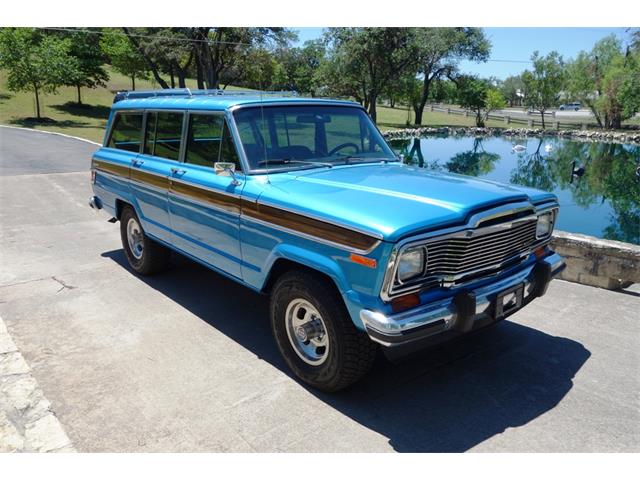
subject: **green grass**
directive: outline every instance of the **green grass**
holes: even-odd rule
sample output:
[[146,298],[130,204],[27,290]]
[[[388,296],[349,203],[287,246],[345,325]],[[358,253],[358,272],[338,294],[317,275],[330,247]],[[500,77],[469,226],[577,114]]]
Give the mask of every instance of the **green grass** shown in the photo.
[[[407,117],[411,123],[414,118],[413,110],[411,110],[408,116],[406,107],[397,107],[393,108],[386,106],[377,106],[377,124],[381,130],[391,130],[407,128]],[[430,112],[427,106],[424,112],[421,126],[437,127],[448,126],[470,127],[475,126],[475,120],[473,116],[466,117],[462,115],[448,114],[441,112]],[[486,124],[487,127],[505,127],[504,122],[489,120]],[[409,127],[413,127],[412,123]]]
[[[115,91],[131,89],[131,80],[108,68],[110,79],[106,88],[82,89],[82,105],[76,104],[77,96],[76,89],[72,87],[59,88],[56,94],[45,94],[40,96],[41,116],[50,120],[42,124],[32,120],[36,116],[35,99],[33,93],[27,92],[9,92],[6,87],[6,72],[0,70],[0,124],[18,126],[68,134],[102,143],[106,123]],[[136,79],[136,90],[146,89],[159,88],[156,82]],[[187,87],[195,89],[197,85],[195,79],[187,79]],[[231,85],[228,89],[237,89]]]

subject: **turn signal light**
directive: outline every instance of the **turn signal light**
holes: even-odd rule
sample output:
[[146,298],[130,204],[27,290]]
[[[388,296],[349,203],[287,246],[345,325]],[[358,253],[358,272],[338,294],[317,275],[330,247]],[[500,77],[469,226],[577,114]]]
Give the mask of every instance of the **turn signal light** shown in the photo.
[[538,247],[534,252],[535,255],[537,259],[539,259],[543,257],[545,253],[545,247]]
[[413,293],[402,296],[392,300],[391,305],[393,311],[397,312],[411,308],[420,305],[420,297],[418,293]]

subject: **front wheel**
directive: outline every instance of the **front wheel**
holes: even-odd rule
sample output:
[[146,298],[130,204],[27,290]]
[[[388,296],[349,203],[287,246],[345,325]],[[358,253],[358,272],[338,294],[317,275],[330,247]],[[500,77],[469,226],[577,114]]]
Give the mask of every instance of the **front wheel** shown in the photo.
[[168,267],[170,258],[170,251],[165,247],[150,239],[145,233],[133,208],[129,206],[125,206],[122,211],[120,218],[120,226],[121,238],[126,257],[132,269],[136,272],[142,275],[150,275],[161,272]]
[[272,330],[278,347],[288,365],[299,378],[310,385],[321,390],[331,392],[343,389],[359,380],[369,371],[375,358],[377,347],[366,334],[355,327],[340,296],[331,282],[316,274],[305,271],[291,271],[279,278],[272,291],[270,309]]

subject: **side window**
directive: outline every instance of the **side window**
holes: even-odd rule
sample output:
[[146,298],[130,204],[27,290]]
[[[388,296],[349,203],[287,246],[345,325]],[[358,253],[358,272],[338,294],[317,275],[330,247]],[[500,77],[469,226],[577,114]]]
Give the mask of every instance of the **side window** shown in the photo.
[[171,112],[149,112],[147,116],[147,132],[144,152],[153,155],[172,160],[178,160],[179,156],[182,132],[183,113]]
[[228,126],[226,121],[225,121],[221,148],[220,161],[234,163],[237,171],[241,171],[241,167],[240,162],[231,133]]
[[107,146],[136,153],[139,152],[142,133],[142,113],[117,113],[111,131],[110,137]]
[[218,161],[223,133],[224,118],[220,115],[191,114],[189,117],[189,124],[185,162],[209,167],[213,167],[214,163]]

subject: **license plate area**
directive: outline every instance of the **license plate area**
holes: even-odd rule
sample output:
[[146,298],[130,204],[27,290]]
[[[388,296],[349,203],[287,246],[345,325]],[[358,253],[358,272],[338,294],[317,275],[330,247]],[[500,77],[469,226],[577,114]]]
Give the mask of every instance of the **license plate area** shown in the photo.
[[504,291],[498,294],[495,301],[495,320],[501,319],[507,316],[522,307],[524,290],[524,284],[519,284]]

